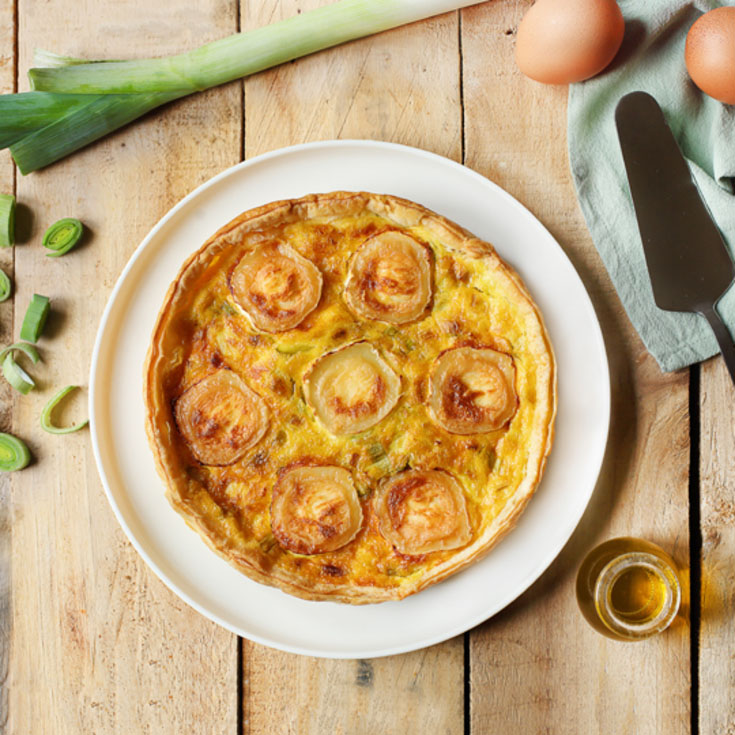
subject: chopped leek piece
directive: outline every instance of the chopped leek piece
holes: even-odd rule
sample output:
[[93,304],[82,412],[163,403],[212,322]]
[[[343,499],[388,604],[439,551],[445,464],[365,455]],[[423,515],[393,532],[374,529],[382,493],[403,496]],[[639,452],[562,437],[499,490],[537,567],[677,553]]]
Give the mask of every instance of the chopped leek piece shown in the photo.
[[275,349],[278,353],[286,355],[291,355],[311,350],[315,346],[307,343],[295,343],[288,345],[276,345]]
[[14,244],[15,240],[15,207],[16,201],[14,195],[0,194],[0,247],[8,247]]
[[41,334],[45,325],[49,310],[49,298],[38,294],[34,294],[26,311],[20,332],[21,339],[34,343],[37,341]]
[[12,292],[12,286],[11,281],[8,275],[0,268],[0,302],[7,300],[10,296]]
[[264,553],[269,553],[275,546],[277,542],[273,534],[268,534],[258,542],[260,547]]
[[15,352],[16,350],[21,351],[30,359],[33,364],[37,364],[40,360],[40,356],[37,349],[34,345],[23,342],[17,342],[19,343],[14,343],[0,351],[0,362],[4,359],[6,355]]
[[88,419],[76,424],[66,427],[60,427],[55,425],[52,420],[52,414],[55,408],[67,395],[79,386],[70,385],[57,392],[49,401],[44,408],[41,415],[40,422],[43,429],[49,433],[60,434],[65,434],[74,432],[80,430],[88,424]]
[[29,464],[31,457],[30,452],[24,442],[18,438],[8,433],[0,433],[0,471],[5,472],[9,472],[22,469]]
[[367,451],[375,468],[385,473],[390,473],[392,466],[390,459],[386,453],[382,443],[378,442],[367,447]]
[[497,455],[495,449],[489,446],[485,452],[488,470],[493,473],[497,460]]
[[12,354],[7,354],[4,359],[2,365],[2,371],[4,376],[12,387],[24,395],[28,394],[35,386],[35,381],[16,363]]
[[78,219],[72,218],[65,218],[56,222],[47,229],[44,235],[42,243],[44,247],[53,251],[53,252],[46,254],[50,257],[58,257],[63,255],[73,248],[81,238],[83,230],[83,225]]

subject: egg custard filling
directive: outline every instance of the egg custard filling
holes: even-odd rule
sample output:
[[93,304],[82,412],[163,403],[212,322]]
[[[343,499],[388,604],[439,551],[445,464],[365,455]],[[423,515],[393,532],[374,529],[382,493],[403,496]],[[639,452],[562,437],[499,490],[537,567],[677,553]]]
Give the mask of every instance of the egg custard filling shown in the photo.
[[225,226],[188,259],[168,291],[153,334],[144,372],[147,434],[171,504],[213,549],[250,578],[304,598],[361,604],[405,598],[479,560],[513,526],[538,485],[552,443],[556,396],[554,356],[539,312],[517,274],[497,256],[493,247],[420,205],[388,195],[338,192],[273,203],[246,212]]

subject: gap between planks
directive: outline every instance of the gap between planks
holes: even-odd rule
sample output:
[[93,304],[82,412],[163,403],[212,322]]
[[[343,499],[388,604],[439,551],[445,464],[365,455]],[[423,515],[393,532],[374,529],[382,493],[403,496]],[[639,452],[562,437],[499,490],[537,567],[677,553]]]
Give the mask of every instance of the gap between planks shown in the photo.
[[699,365],[693,365],[690,369],[689,394],[690,440],[689,509],[689,617],[690,621],[691,731],[691,735],[699,735],[699,643],[700,631],[702,554],[700,460],[700,430],[701,414],[700,403],[701,373]]

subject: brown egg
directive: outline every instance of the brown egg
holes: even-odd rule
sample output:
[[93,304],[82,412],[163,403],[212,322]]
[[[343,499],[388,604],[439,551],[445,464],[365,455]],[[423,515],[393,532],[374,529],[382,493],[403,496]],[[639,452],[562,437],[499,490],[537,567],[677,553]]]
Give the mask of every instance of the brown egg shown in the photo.
[[515,53],[516,61],[521,71],[530,78],[548,84],[564,84],[581,81],[599,73],[612,61],[621,45],[625,28],[622,14],[615,0],[538,0],[525,15],[518,28]]
[[706,94],[726,104],[735,105],[735,7],[719,7],[704,14],[691,26],[686,39],[685,58],[687,69],[692,80]]

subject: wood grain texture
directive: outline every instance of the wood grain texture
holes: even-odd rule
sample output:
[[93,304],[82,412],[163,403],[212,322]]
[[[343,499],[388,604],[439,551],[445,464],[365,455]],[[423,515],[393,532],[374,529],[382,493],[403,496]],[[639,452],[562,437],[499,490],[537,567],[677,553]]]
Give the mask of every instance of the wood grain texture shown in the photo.
[[722,359],[718,357],[702,365],[701,372],[700,486],[702,545],[702,579],[699,672],[699,725],[701,733],[717,733],[732,735],[735,731],[735,571],[733,563],[735,552],[735,437],[733,433],[733,407],[735,403],[735,389]]
[[[452,13],[328,50],[260,74],[245,82],[245,149],[247,157],[292,144],[315,140],[361,138],[384,140],[424,148],[457,160],[461,157],[461,113],[457,14]],[[328,3],[324,0],[245,0],[242,11],[243,29],[257,27]]]
[[[8,733],[9,678],[12,581],[10,499],[12,475],[2,473],[0,477],[0,735]],[[15,89],[15,24],[14,5],[11,0],[0,0],[0,94],[12,93]],[[12,433],[12,390],[5,381],[0,381],[0,431]],[[1,151],[0,156],[0,193],[13,194],[15,189],[14,169],[8,151]],[[13,300],[0,304],[0,344],[7,344],[12,334],[13,314]],[[14,248],[0,250],[0,267],[13,279]]]
[[[179,102],[43,171],[18,179],[18,198],[32,213],[29,242],[16,248],[16,330],[33,291],[50,296],[53,311],[39,346],[45,362],[33,369],[41,389],[17,401],[15,428],[28,438],[36,463],[15,477],[11,506],[13,586],[8,730],[13,734],[148,733],[196,732],[233,733],[237,724],[237,639],[187,607],[156,579],[127,541],[104,497],[92,456],[88,431],[64,437],[46,435],[38,425],[39,412],[54,390],[71,383],[85,386],[67,415],[70,420],[85,414],[86,386],[95,332],[112,286],[138,242],[170,206],[202,181],[239,160],[241,124],[240,88],[236,85]],[[113,3],[19,0],[21,90],[34,46],[74,55],[117,57],[169,53],[236,30],[237,10],[232,3],[125,0]],[[62,259],[46,259],[39,240],[46,226],[64,215],[81,218],[91,233],[86,242]]]
[[419,652],[371,660],[335,660],[318,659],[277,652],[247,643],[244,653],[244,733],[251,735],[306,735],[328,733],[335,735],[394,735],[415,734],[458,735],[463,733],[463,650],[461,637]]
[[630,326],[592,244],[576,200],[568,168],[566,145],[566,87],[545,87],[524,78],[513,64],[514,31],[529,4],[506,0],[462,11],[466,159],[469,166],[493,179],[531,209],[558,240],[576,266],[593,299],[605,335],[611,366],[613,406],[609,448],[599,483],[586,516],[560,556],[535,585],[513,605],[474,632],[471,641],[471,728],[476,733],[526,732],[531,733],[592,732],[649,734],[689,732],[689,639],[687,622],[682,618],[663,636],[635,645],[610,641],[592,632],[576,609],[574,575],[586,551],[611,536],[638,535],[662,544],[686,567],[688,563],[688,375],[662,375]]
[[[689,624],[684,614],[663,636],[635,645],[606,640],[589,629],[576,609],[573,580],[584,553],[613,535],[639,535],[665,546],[686,570],[688,563],[689,398],[687,373],[663,376],[630,325],[587,232],[570,179],[566,149],[566,87],[542,87],[523,78],[513,64],[514,33],[531,0],[496,1],[346,45],[174,104],[47,170],[17,180],[8,153],[0,151],[0,192],[18,191],[21,245],[0,253],[0,266],[16,276],[17,296],[0,306],[0,342],[13,340],[32,292],[49,294],[55,309],[40,347],[46,361],[34,370],[41,390],[19,399],[0,380],[0,427],[26,438],[37,460],[28,470],[0,478],[0,735],[35,733],[243,733],[259,735],[463,733],[466,713],[473,735],[504,733],[622,733],[679,735],[690,732]],[[67,437],[48,436],[37,426],[40,409],[55,389],[72,382],[85,386],[66,416],[71,420],[85,413],[87,375],[95,332],[112,285],[138,242],[165,211],[198,184],[241,159],[286,145],[329,138],[375,138],[418,146],[458,160],[494,180],[532,210],[563,246],[591,293],[607,342],[614,396],[610,441],[598,488],[577,531],[553,565],[525,595],[470,635],[470,713],[464,712],[464,651],[461,637],[416,653],[369,661],[330,661],[290,655],[244,641],[240,663],[236,638],[193,612],[154,577],[120,531],[100,487],[86,431]],[[259,26],[332,0],[241,0],[239,13],[234,0],[116,0],[0,0],[0,93],[16,88],[15,21],[18,8],[21,91],[35,45],[71,55],[117,57],[156,55],[187,49],[242,28]],[[701,499],[703,562],[699,716],[699,732],[735,734],[735,577],[731,564],[735,551],[733,389],[720,359],[701,367]],[[61,216],[79,216],[92,233],[80,248],[61,260],[46,259],[38,243],[45,227]]]
[[[461,119],[457,14],[451,14],[342,46],[258,75],[245,83],[245,152],[248,157],[286,145],[313,140],[340,138],[373,138],[423,147],[459,161],[461,154]],[[372,661],[330,661],[299,657],[244,642],[243,732],[254,735],[263,733],[303,735],[380,733],[402,735],[433,733],[451,735],[463,733],[463,640],[459,638],[423,651]],[[243,5],[243,28],[253,27],[324,4],[324,0],[267,2],[250,0]]]

